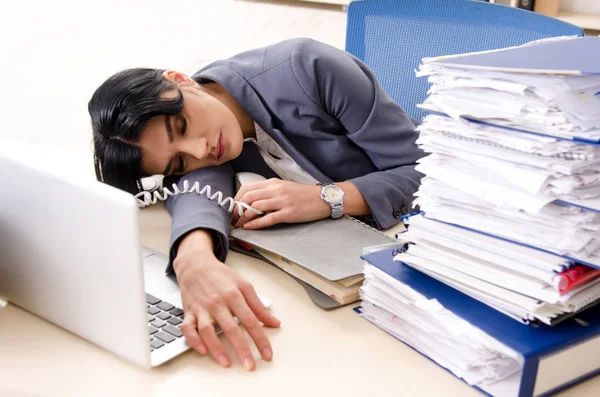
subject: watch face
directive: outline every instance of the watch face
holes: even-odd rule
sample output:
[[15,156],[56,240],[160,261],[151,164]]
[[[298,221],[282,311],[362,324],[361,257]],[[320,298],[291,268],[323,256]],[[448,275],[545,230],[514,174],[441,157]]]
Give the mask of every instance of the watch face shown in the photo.
[[322,193],[322,198],[327,202],[331,204],[334,204],[342,202],[344,195],[344,193],[342,189],[337,186],[333,185],[328,185],[330,186],[325,187]]

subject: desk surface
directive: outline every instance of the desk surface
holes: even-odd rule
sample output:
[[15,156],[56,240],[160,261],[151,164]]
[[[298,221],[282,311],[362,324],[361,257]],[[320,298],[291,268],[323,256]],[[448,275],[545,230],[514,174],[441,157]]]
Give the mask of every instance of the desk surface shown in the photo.
[[[143,370],[35,316],[12,305],[0,310],[0,396],[168,396],[281,396],[334,396],[481,396],[481,394],[419,354],[352,312],[352,306],[326,312],[314,305],[300,285],[279,270],[261,261],[231,252],[228,264],[253,283],[257,290],[273,300],[272,310],[282,322],[280,330],[266,329],[274,350],[273,362],[257,361],[257,371],[245,372],[238,363],[228,369],[223,369],[207,357],[201,357],[191,350],[155,370]],[[142,242],[162,252],[167,252],[170,220],[163,206],[158,206],[141,211]],[[563,392],[560,396],[598,396],[600,392],[600,376]]]

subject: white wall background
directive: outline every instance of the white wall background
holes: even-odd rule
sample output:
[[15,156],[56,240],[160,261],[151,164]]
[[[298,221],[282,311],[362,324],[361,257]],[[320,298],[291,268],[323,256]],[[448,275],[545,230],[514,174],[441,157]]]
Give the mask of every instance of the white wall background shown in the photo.
[[201,61],[229,56],[242,51],[298,36],[312,37],[340,48],[344,47],[346,14],[338,7],[296,6],[289,2],[264,2],[220,0],[101,0],[0,0],[0,72],[1,76],[0,113],[0,145],[11,143],[31,143],[74,150],[90,150],[91,132],[87,104],[96,87],[112,74],[124,68],[140,66],[177,69],[189,73],[193,73]]
[[561,0],[560,5],[560,9],[565,11],[569,11],[579,13],[585,13],[600,14],[600,0]]

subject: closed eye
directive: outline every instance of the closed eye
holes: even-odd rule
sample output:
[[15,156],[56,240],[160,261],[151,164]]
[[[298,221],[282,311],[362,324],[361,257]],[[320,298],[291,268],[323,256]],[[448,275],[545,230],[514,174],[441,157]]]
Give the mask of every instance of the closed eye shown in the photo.
[[180,131],[180,135],[183,136],[185,135],[187,128],[187,122],[186,118],[182,115],[179,115],[180,122],[181,124]]
[[[183,155],[180,154],[178,157],[177,168],[172,172],[179,174],[183,173],[185,170],[186,166],[184,160]],[[181,136],[184,136],[186,132],[187,128],[187,121],[185,117],[179,113],[179,117],[178,117],[180,124],[179,132]]]
[[178,173],[183,173],[186,167],[185,166],[183,155],[179,155],[178,160],[178,166],[176,170],[173,172],[180,174]]

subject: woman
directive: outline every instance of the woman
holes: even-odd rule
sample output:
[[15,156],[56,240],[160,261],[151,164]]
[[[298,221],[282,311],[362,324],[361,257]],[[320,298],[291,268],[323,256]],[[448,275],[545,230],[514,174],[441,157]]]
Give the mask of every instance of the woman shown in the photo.
[[[176,178],[184,174],[189,183],[206,184],[230,197],[233,193],[233,174],[239,171],[259,173],[269,179],[243,186],[234,198],[265,212],[265,216],[256,218],[248,211],[239,219],[205,197],[195,194],[183,194],[168,199],[166,205],[172,217],[172,230],[169,271],[175,271],[180,285],[186,315],[182,327],[187,343],[202,354],[210,353],[217,362],[226,367],[232,362],[215,333],[216,323],[222,328],[244,367],[250,371],[256,366],[250,349],[234,316],[244,325],[265,360],[271,360],[272,349],[260,323],[274,328],[280,322],[265,309],[249,282],[237,275],[224,264],[228,249],[229,226],[256,229],[282,222],[302,222],[345,215],[362,217],[379,228],[387,228],[397,223],[408,210],[421,176],[413,167],[422,153],[416,146],[415,123],[385,93],[368,67],[348,53],[310,39],[294,39],[251,51],[211,64],[190,77],[178,72],[147,69],[126,70],[111,77],[95,92],[89,104],[93,129],[97,175],[104,182],[134,193],[138,192],[140,178],[157,173]],[[320,196],[323,189],[330,191],[327,201]]]

